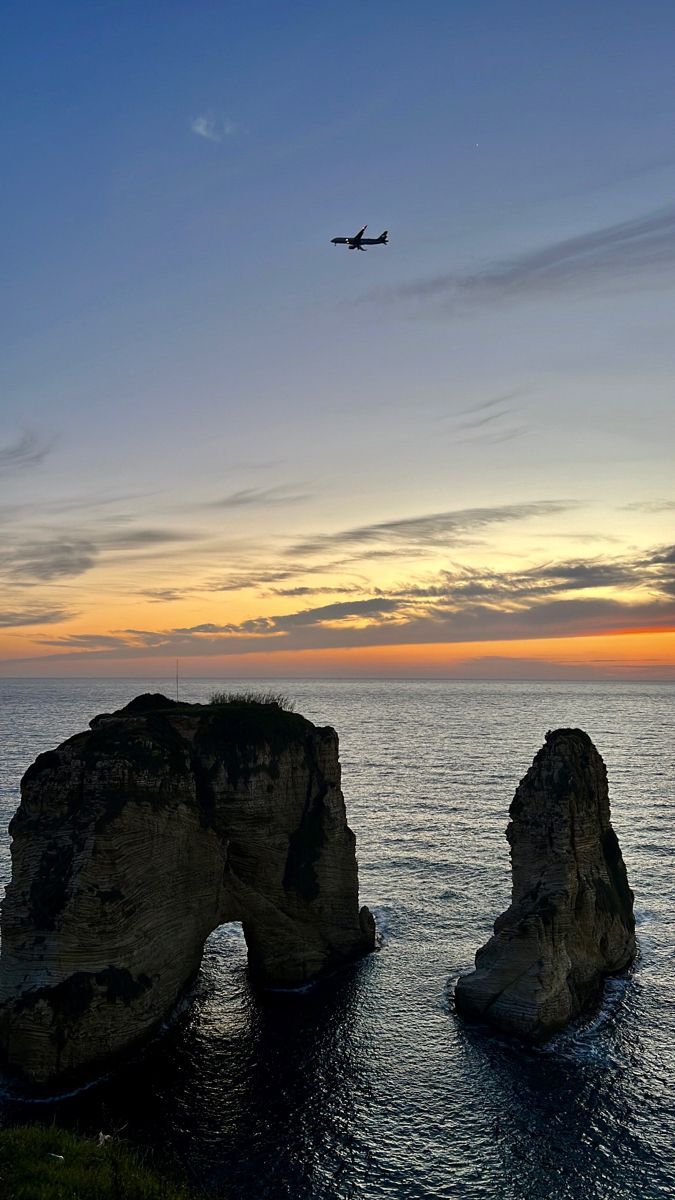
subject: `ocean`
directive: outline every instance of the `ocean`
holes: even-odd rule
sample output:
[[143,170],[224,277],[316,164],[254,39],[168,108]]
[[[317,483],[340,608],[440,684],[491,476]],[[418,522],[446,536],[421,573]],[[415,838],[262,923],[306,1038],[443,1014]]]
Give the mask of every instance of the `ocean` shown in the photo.
[[[247,982],[244,938],[238,925],[220,927],[208,940],[193,1005],[141,1055],[84,1092],[36,1106],[0,1080],[0,1123],[52,1119],[89,1133],[115,1132],[164,1161],[181,1163],[198,1193],[228,1200],[408,1200],[461,1197],[471,1200],[633,1200],[675,1196],[675,687],[665,684],[279,679],[254,681],[182,680],[181,699],[203,702],[218,687],[268,687],[286,694],[306,717],[339,730],[346,812],[357,839],[361,900],[374,911],[381,943],[378,952],[305,992],[259,994]],[[510,899],[510,869],[505,832],[509,802],[548,729],[573,725],[587,730],[608,765],[612,814],[635,897],[640,953],[633,970],[608,982],[601,1009],[542,1048],[533,1050],[458,1019],[452,1008],[452,988]],[[7,823],[18,803],[20,776],[37,755],[143,691],[174,692],[174,681],[152,679],[0,680],[0,883],[10,876]]]

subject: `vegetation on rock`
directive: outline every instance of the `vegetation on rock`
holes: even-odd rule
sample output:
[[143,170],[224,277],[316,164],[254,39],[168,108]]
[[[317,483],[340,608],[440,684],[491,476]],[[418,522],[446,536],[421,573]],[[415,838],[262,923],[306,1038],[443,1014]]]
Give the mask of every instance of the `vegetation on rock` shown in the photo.
[[243,691],[239,692],[217,691],[210,696],[210,705],[227,705],[231,704],[240,705],[272,705],[288,712],[295,712],[295,703],[282,693],[278,693],[271,691]]
[[159,1177],[153,1169],[142,1162],[138,1155],[115,1140],[106,1141],[104,1145],[55,1127],[27,1126],[0,1131],[0,1194],[4,1200],[190,1200],[191,1193],[182,1186]]

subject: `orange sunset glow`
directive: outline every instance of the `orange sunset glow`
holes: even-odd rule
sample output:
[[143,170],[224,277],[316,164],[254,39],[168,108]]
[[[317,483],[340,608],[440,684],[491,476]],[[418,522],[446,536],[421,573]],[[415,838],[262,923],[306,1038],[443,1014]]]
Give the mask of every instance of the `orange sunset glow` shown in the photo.
[[[130,508],[116,503],[86,516],[81,546],[62,533],[62,562],[41,549],[35,532],[25,531],[25,571],[42,572],[41,605],[34,608],[35,585],[14,585],[28,607],[21,627],[6,620],[0,639],[6,673],[172,675],[178,658],[183,674],[199,676],[376,675],[668,680],[675,677],[675,619],[672,606],[673,552],[666,542],[669,508],[625,511],[633,542],[622,546],[618,532],[621,508],[590,511],[596,527],[591,540],[564,530],[571,514],[579,522],[578,505],[553,500],[473,507],[343,527],[335,524],[318,535],[306,519],[290,530],[288,505],[280,501],[255,540],[226,543],[206,501],[193,504],[201,532],[172,530],[166,513],[151,515],[157,527],[139,531]],[[150,553],[138,550],[137,539],[154,541]],[[256,495],[247,506],[246,522],[253,523]]]
[[[35,256],[29,272],[18,251],[9,266],[0,430],[0,670],[6,675],[170,675],[178,657],[185,672],[209,676],[294,673],[451,675],[674,679],[675,577],[675,342],[670,325],[675,248],[672,165],[655,131],[651,149],[642,133],[632,149],[587,118],[602,102],[579,103],[578,120],[558,140],[526,124],[512,76],[479,101],[496,105],[486,128],[478,131],[474,73],[461,103],[439,66],[439,96],[418,115],[401,93],[386,120],[377,115],[389,82],[371,96],[370,65],[354,108],[341,71],[325,119],[275,86],[266,117],[267,73],[253,91],[246,71],[239,79],[242,114],[229,114],[203,97],[200,73],[185,96],[173,78],[126,109],[111,78],[110,142],[91,125],[87,169],[67,105],[55,139],[24,113],[12,162],[31,152],[33,182],[8,195],[16,246]],[[368,221],[375,238],[353,254],[341,236]],[[49,188],[41,171],[60,146]],[[277,127],[277,105],[289,105],[287,127]],[[80,108],[87,125],[99,94]],[[375,74],[396,80],[385,57]],[[531,112],[550,113],[549,96]]]

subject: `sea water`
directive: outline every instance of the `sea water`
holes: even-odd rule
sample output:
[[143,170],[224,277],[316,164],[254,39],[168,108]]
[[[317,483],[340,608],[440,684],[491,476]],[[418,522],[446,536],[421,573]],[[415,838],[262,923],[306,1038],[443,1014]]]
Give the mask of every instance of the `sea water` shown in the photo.
[[[305,717],[338,729],[348,818],[357,836],[361,898],[376,914],[380,950],[305,993],[261,995],[249,986],[241,927],[222,926],[207,942],[194,1002],[179,1020],[139,1056],[84,1093],[38,1106],[6,1088],[0,1091],[0,1123],[51,1119],[95,1134],[123,1129],[122,1137],[182,1165],[198,1192],[231,1200],[369,1200],[465,1197],[469,1200],[616,1200],[675,1196],[675,688],[667,684],[286,680],[184,680],[180,698],[204,702],[217,687],[268,687],[285,693]],[[577,725],[588,732],[607,763],[613,819],[635,896],[640,953],[634,969],[608,983],[601,1009],[539,1050],[529,1049],[456,1017],[451,990],[509,901],[510,875],[505,831],[509,801],[549,728]],[[120,707],[140,691],[173,691],[171,680],[4,680],[0,681],[0,883],[9,877],[8,821],[18,802],[20,776],[36,755],[85,727],[94,714]]]

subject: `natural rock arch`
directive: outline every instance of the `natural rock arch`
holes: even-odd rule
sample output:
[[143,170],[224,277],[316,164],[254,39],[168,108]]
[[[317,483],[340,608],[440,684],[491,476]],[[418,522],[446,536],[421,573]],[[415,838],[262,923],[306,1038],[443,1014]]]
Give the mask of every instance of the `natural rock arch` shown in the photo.
[[229,921],[242,921],[252,976],[262,984],[295,988],[374,948],[374,922],[367,908],[359,910],[355,838],[348,826],[340,782],[337,735],[273,704],[185,705],[145,694],[114,714],[94,718],[88,731],[39,756],[22,781],[22,801],[12,823],[12,876],[2,908],[2,953],[0,961],[0,1045],[10,1066],[40,1083],[83,1071],[140,1041],[169,1014],[198,971],[205,939],[214,928]]

